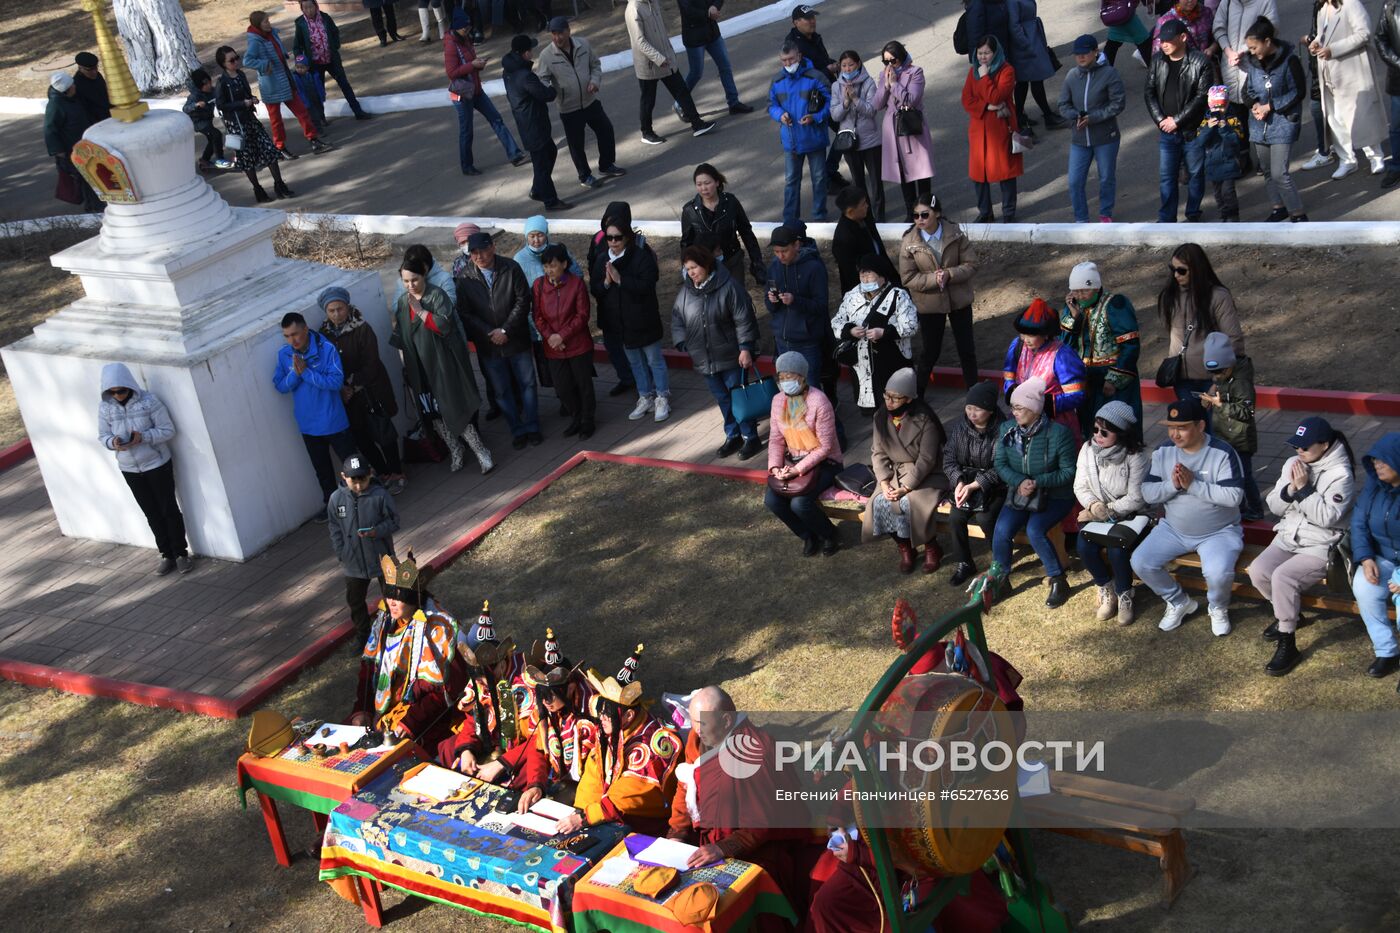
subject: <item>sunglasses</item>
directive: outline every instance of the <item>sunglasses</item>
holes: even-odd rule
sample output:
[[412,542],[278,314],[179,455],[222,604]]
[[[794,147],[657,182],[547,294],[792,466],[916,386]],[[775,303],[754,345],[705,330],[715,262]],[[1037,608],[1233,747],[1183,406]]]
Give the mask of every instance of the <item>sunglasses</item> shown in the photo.
[[1107,437],[1112,436],[1116,433],[1112,430],[1101,426],[1096,426],[1094,432],[1095,436]]
[[933,215],[931,211],[922,211],[920,212],[915,212],[913,216],[917,219],[930,219]]
[[605,240],[609,242],[620,242],[625,240],[625,235],[605,235]]
[[1173,264],[1169,266],[1173,275],[1180,277],[1189,274],[1189,269],[1184,266],[1178,266]]
[[898,64],[896,60],[892,58],[883,58],[882,63],[886,65],[893,65]]

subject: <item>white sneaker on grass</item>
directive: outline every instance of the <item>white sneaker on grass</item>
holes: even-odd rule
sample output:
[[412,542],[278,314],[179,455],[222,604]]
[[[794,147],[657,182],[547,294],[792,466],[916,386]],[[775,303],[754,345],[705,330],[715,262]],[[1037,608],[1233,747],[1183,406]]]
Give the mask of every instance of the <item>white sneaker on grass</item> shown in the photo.
[[1189,598],[1184,602],[1177,605],[1168,604],[1167,609],[1162,619],[1159,623],[1159,629],[1163,631],[1171,631],[1179,628],[1186,617],[1198,610],[1199,604],[1194,600]]
[[668,419],[671,412],[669,397],[658,396],[655,401],[654,412],[654,421],[659,423]]
[[1212,631],[1215,636],[1221,637],[1229,635],[1233,629],[1228,616],[1228,609],[1224,607],[1208,606],[1208,612],[1211,622]]
[[638,400],[634,408],[627,418],[632,421],[641,420],[645,414],[653,409],[653,399],[648,396],[642,396]]
[[1316,152],[1306,161],[1299,167],[1303,170],[1314,170],[1329,165],[1333,162],[1334,156],[1330,151],[1325,153],[1320,152]]

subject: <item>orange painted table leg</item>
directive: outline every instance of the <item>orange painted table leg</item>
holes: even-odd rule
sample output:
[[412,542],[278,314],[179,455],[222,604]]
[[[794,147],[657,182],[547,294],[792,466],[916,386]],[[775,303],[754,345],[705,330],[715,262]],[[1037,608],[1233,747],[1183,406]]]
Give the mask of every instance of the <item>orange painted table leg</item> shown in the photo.
[[362,876],[356,876],[363,912],[366,921],[371,927],[379,928],[383,926],[382,906],[379,894],[380,885],[376,880]]
[[258,800],[274,855],[279,865],[283,867],[290,867],[291,859],[287,846],[286,840],[276,801],[264,794],[257,793]]

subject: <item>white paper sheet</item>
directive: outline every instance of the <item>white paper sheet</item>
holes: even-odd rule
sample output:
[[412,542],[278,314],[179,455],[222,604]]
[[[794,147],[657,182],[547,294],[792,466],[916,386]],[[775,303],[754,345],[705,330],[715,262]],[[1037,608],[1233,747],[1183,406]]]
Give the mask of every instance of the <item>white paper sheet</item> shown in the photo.
[[609,858],[602,862],[589,879],[601,885],[613,887],[619,886],[639,865],[626,856],[620,855]]
[[[325,724],[317,730],[306,740],[308,745],[321,745],[331,748],[335,748],[342,743],[353,745],[364,737],[367,731],[365,727],[347,725]],[[322,733],[328,727],[331,731],[331,736],[323,736]]]
[[673,868],[679,871],[687,870],[687,861],[698,847],[669,839],[659,838],[634,856],[637,863]]
[[444,801],[470,780],[467,776],[435,765],[428,765],[414,775],[400,784],[399,789],[404,793],[421,795],[437,801]]
[[546,798],[542,798],[530,808],[530,812],[555,821],[568,817],[576,812],[574,808],[562,803]]
[[510,822],[519,827],[548,836],[554,836],[557,819],[547,817],[533,812],[522,814],[511,814],[509,818]]

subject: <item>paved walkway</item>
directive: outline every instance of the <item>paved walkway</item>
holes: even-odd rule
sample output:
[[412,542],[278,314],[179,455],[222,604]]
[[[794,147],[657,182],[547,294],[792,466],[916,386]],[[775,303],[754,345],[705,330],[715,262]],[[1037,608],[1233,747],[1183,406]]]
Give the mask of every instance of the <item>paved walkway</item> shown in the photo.
[[[246,564],[200,559],[190,576],[153,577],[153,551],[61,538],[34,460],[28,460],[0,475],[0,520],[7,529],[7,549],[15,557],[0,569],[0,588],[13,596],[0,618],[0,664],[18,662],[204,697],[213,703],[167,697],[157,703],[210,712],[240,708],[292,659],[325,642],[338,626],[348,625],[338,567],[330,555],[325,527],[309,523]],[[580,449],[558,434],[564,425],[548,389],[541,398],[545,444],[522,451],[512,451],[500,420],[488,424],[486,437],[496,455],[497,469],[483,478],[472,465],[453,475],[444,464],[413,467],[409,488],[398,500],[404,527],[396,542],[423,557],[434,556]],[[764,468],[764,459],[717,461],[713,452],[722,438],[718,413],[703,382],[691,372],[673,372],[674,414],[666,424],[627,421],[632,398],[608,399],[610,367],[599,364],[599,427],[588,447],[620,454]],[[1284,442],[1300,414],[1267,410],[1259,416],[1261,448],[1255,462],[1261,486],[1273,481],[1289,451]],[[1356,416],[1332,419],[1351,439],[1359,455],[1384,431],[1400,430],[1400,420]],[[868,457],[870,426],[858,420],[843,388],[845,420],[850,434],[849,463]],[[946,422],[961,414],[962,391],[934,390],[929,396]],[[1149,406],[1148,421],[1161,419],[1161,406]],[[1153,424],[1148,440],[1161,440],[1163,429]],[[21,680],[9,664],[4,676]]]

